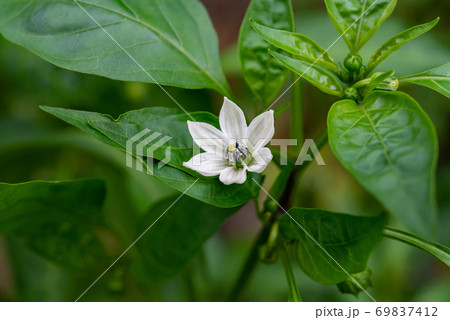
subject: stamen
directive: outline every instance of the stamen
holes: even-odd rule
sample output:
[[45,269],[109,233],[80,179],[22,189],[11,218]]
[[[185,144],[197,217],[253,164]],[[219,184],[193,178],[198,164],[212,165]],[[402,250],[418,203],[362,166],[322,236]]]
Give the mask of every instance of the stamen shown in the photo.
[[237,140],[233,146],[233,144],[229,145],[226,158],[230,161],[228,162],[238,168],[242,168],[248,165],[252,160],[251,154],[246,146],[243,142],[242,140]]

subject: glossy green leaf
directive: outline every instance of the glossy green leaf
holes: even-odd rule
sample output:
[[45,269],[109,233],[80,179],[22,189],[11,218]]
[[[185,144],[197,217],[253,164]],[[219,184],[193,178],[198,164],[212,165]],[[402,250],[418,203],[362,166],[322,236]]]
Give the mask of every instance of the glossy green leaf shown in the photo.
[[386,228],[383,232],[386,237],[400,241],[416,247],[421,249],[433,255],[440,260],[450,267],[450,248],[435,242],[428,241],[419,237],[415,235],[398,230],[390,228]]
[[19,0],[3,0],[0,5],[0,31],[8,40],[23,46],[44,59],[58,66],[75,71],[94,74],[120,80],[149,82],[186,88],[212,88],[225,95],[231,95],[220,65],[217,37],[207,13],[203,6],[196,0],[172,0],[168,1],[154,0],[129,0],[125,3],[120,0],[107,0],[59,1],[37,0],[24,3]]
[[370,253],[382,237],[382,230],[385,220],[384,215],[370,217],[356,216],[316,209],[292,208],[280,220],[280,234],[286,241],[295,241],[297,260],[301,268],[310,278],[319,283],[327,285],[336,284],[345,280],[349,274],[359,273],[365,270]]
[[259,186],[252,180],[254,179],[262,184],[262,176],[254,173],[248,173],[247,181],[243,184],[239,184],[225,185],[217,179],[199,179],[185,172],[170,166],[164,166],[158,169],[158,164],[149,161],[150,169],[154,176],[171,187],[181,192],[185,192],[189,196],[211,205],[224,208],[235,207],[244,204],[249,200],[257,197],[259,193]]
[[392,37],[383,44],[372,56],[369,62],[368,67],[367,73],[371,72],[377,66],[391,54],[395,51],[399,49],[405,44],[432,29],[438,22],[440,18],[436,18],[436,19],[430,22],[410,28]]
[[331,149],[346,169],[393,214],[412,230],[420,234],[427,234],[431,233],[436,214],[435,185],[435,172],[438,145],[436,133],[433,125],[428,117],[417,103],[409,95],[399,92],[374,91],[366,97],[360,105],[351,100],[343,100],[336,103],[331,107],[328,117],[328,132]]
[[48,259],[62,265],[77,269],[83,268],[93,264],[105,257],[104,249],[98,237],[96,229],[103,224],[101,210],[105,194],[105,184],[99,180],[80,180],[68,182],[53,182],[35,181],[17,184],[0,183],[0,233],[20,238],[27,247]]
[[325,0],[325,1],[330,18],[338,31],[343,37],[346,42],[349,49],[353,52],[358,52],[362,47],[375,33],[383,22],[387,19],[394,9],[396,5],[397,0]]
[[218,208],[205,204],[193,199],[185,196],[176,201],[177,197],[166,199],[159,202],[150,208],[148,212],[139,223],[138,234],[142,234],[150,225],[155,224],[136,245],[141,255],[139,270],[146,275],[146,278],[151,281],[163,281],[181,271],[201,248],[205,241],[215,234],[224,221],[237,211],[239,208],[228,209]]
[[104,143],[110,145],[114,147],[119,147],[119,145],[111,140],[100,132],[89,125],[89,120],[94,120],[113,121],[112,117],[94,112],[85,111],[79,110],[74,110],[62,108],[58,108],[46,106],[40,106],[40,108],[46,112],[51,114],[68,123],[81,129],[82,131]]
[[445,64],[445,65],[417,74],[399,78],[399,83],[400,85],[409,83],[424,86],[436,91],[442,94],[448,98],[450,98],[450,63]]
[[[132,153],[136,155],[149,157],[163,161],[172,166],[182,170],[192,172],[183,166],[183,162],[189,160],[193,155],[194,147],[193,140],[188,130],[187,121],[194,121],[210,123],[218,127],[218,118],[207,112],[195,112],[188,114],[179,109],[158,107],[151,107],[128,112],[120,116],[117,120],[107,119],[108,118],[89,120],[89,125],[102,134],[119,145],[125,150],[127,149],[127,141],[147,129],[152,130],[136,142],[142,141],[154,134],[158,135],[151,141],[147,142],[147,146],[153,146],[149,148],[140,149],[137,142],[132,145]],[[170,153],[170,158],[165,157]]]
[[310,38],[304,35],[287,31],[280,30],[268,27],[251,20],[251,24],[255,31],[265,40],[274,46],[292,54],[298,59],[321,66],[333,72],[338,73],[337,65],[327,51]]
[[[90,135],[104,142],[121,150],[126,151],[127,140],[146,129],[151,131],[138,141],[142,141],[154,133],[160,134],[155,140],[146,142],[144,146],[140,151],[137,143],[133,143],[131,150],[134,155],[147,157],[142,160],[140,156],[135,160],[142,164],[143,171],[148,166],[149,172],[153,174],[156,178],[182,193],[186,191],[187,195],[206,203],[220,207],[235,207],[244,203],[258,195],[258,186],[253,182],[252,178],[260,180],[262,176],[250,173],[246,183],[242,184],[225,185],[216,178],[205,178],[183,166],[182,162],[190,159],[194,153],[193,142],[187,127],[187,121],[194,119],[198,121],[207,122],[217,126],[218,118],[208,112],[194,112],[189,115],[178,109],[155,107],[141,109],[128,112],[121,116],[116,121],[109,116],[91,112],[49,107],[41,107],[44,111],[48,112],[69,123],[78,127]],[[152,159],[161,160],[168,164],[161,167],[158,162]],[[170,137],[170,140],[160,140],[165,136]],[[125,155],[123,165],[126,166]],[[170,158],[165,157],[170,153]]]
[[[126,113],[122,115],[116,120],[107,115],[102,115],[98,113],[50,107],[42,107],[42,109],[78,127],[87,133],[113,146],[119,147],[123,150],[127,150],[127,141],[146,129],[150,129],[150,132],[134,143],[131,150],[134,155],[151,157],[160,160],[166,160],[166,163],[182,170],[189,171],[183,165],[183,161],[187,161],[192,157],[194,148],[193,144],[193,140],[188,130],[187,123],[188,120],[193,121],[206,122],[218,126],[218,118],[207,112],[194,112],[189,115],[181,110],[173,108],[153,107],[134,110]],[[153,133],[157,133],[160,135],[147,143],[145,148],[138,150],[138,142],[143,141]],[[146,147],[159,144],[156,149]],[[170,160],[167,160],[166,154],[170,152]]]
[[248,8],[241,27],[239,38],[239,54],[241,65],[242,74],[245,80],[253,92],[264,105],[268,105],[276,96],[288,77],[289,73],[277,60],[272,57],[268,51],[269,48],[275,49],[260,37],[252,28],[249,21],[250,18],[263,24],[278,29],[292,31],[294,30],[293,14],[290,0],[252,0]]
[[322,91],[328,94],[335,95],[339,97],[343,97],[343,91],[341,86],[336,78],[329,72],[313,64],[291,58],[287,56],[275,52],[271,52],[271,54],[285,65],[289,69],[296,73],[307,80],[313,85]]

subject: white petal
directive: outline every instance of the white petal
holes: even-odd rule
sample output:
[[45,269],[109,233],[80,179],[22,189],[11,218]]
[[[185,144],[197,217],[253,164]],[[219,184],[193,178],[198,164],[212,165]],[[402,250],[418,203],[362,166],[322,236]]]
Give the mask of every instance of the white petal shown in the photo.
[[242,168],[240,169],[230,166],[229,166],[221,172],[219,177],[220,181],[226,185],[229,185],[234,183],[241,184],[245,182],[247,174],[246,175],[246,170]]
[[273,157],[269,148],[263,148],[259,149],[256,153],[252,154],[254,158],[250,166],[248,166],[247,170],[253,172],[259,173],[263,172],[267,165],[269,164]]
[[249,147],[251,153],[256,152],[261,148],[267,144],[272,138],[274,134],[274,121],[273,110],[270,110],[263,113],[255,118],[248,127],[247,136],[249,143],[248,147]]
[[222,132],[213,126],[207,123],[187,121],[189,131],[195,143],[201,148],[205,151],[208,152],[220,154],[224,153],[228,146],[228,140]]
[[234,103],[225,97],[219,116],[219,120],[221,129],[227,138],[237,140],[246,138],[247,127],[246,122],[245,116],[242,110]]
[[219,174],[223,170],[229,166],[227,160],[220,156],[214,153],[210,153],[206,152],[206,153],[197,154],[188,161],[183,163],[183,166],[198,172],[204,176],[215,176]]

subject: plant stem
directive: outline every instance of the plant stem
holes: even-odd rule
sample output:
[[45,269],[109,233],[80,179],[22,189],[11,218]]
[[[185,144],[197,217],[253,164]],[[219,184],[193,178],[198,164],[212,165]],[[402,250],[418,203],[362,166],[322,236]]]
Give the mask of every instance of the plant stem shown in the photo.
[[263,213],[259,204],[259,202],[258,197],[253,199],[257,216],[262,222],[263,220]]
[[238,278],[235,284],[228,297],[227,301],[236,301],[249,281],[254,270],[258,262],[259,258],[259,248],[262,243],[267,239],[270,229],[266,227],[264,227],[256,239],[250,251],[242,269]]
[[[296,194],[298,187],[299,183],[298,182],[302,173],[308,166],[312,161],[309,161],[300,166],[294,166],[286,185],[285,191],[288,191],[284,193],[279,202],[282,207],[286,208],[288,207],[293,194]],[[323,148],[323,147],[328,141],[327,128],[320,133],[314,141],[319,151]],[[291,159],[292,163],[295,163],[296,159]],[[312,160],[314,160],[314,155],[312,155]]]
[[301,79],[297,79],[294,75],[292,76],[294,83],[291,90],[291,139],[297,139],[297,144],[293,149],[293,153],[296,154],[300,151],[303,140],[303,117],[302,94],[302,84]]
[[286,276],[289,288],[289,297],[288,301],[291,302],[302,302],[302,300],[298,290],[293,272],[291,266],[288,253],[286,248],[284,244],[280,240],[279,243],[279,253],[282,261]]
[[[324,129],[314,140],[314,142],[317,147],[318,150],[320,151],[325,145],[328,141],[328,136],[327,129]],[[296,172],[298,178],[303,171],[307,168],[310,163],[312,163],[315,158],[315,157],[314,153],[312,156],[312,160],[307,162],[300,166]]]
[[415,235],[402,231],[391,228],[383,228],[383,235],[388,238],[394,239],[423,250],[433,255],[442,261],[450,267],[450,249],[441,244],[425,240]]

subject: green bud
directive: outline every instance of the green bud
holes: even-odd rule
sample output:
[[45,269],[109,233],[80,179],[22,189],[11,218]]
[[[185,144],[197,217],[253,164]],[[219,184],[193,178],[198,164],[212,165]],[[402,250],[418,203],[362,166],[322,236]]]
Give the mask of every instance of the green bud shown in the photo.
[[359,99],[359,95],[358,90],[353,87],[349,87],[344,90],[344,98],[346,99],[350,99],[356,101]]
[[396,91],[398,89],[399,83],[398,79],[392,79],[389,84],[389,88],[393,91]]
[[[353,279],[349,278],[348,278],[342,282],[337,284],[338,289],[342,293],[348,293],[352,294],[356,296],[362,291],[361,286],[365,291],[370,285],[371,287],[371,272],[368,268],[362,272],[355,274],[351,275]],[[354,280],[358,282],[360,286],[357,285]]]
[[344,65],[347,70],[351,72],[357,72],[361,69],[362,65],[362,59],[360,55],[351,53],[347,55],[344,61]]
[[270,198],[268,198],[265,203],[265,210],[271,212],[277,212],[279,208],[277,202],[273,200]]

